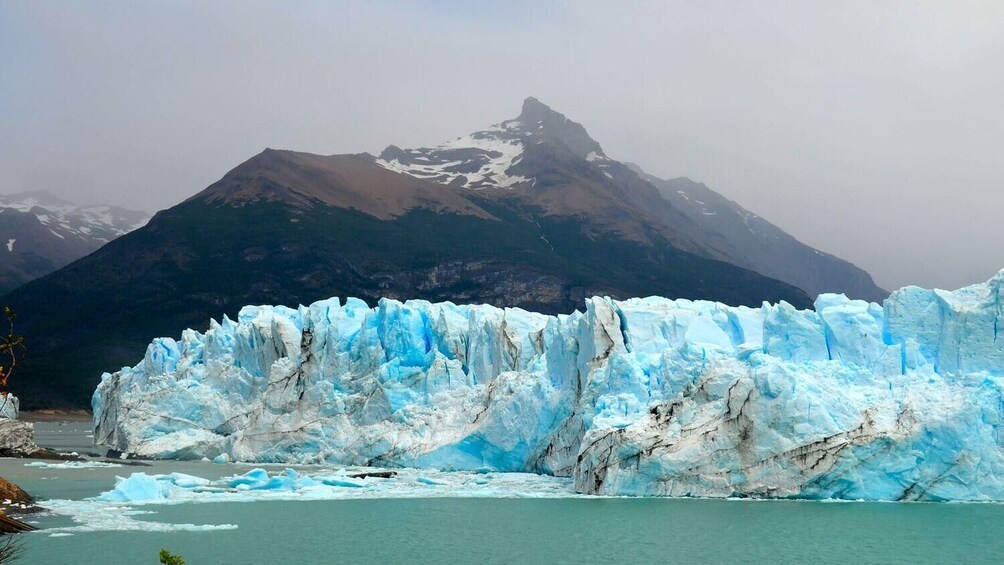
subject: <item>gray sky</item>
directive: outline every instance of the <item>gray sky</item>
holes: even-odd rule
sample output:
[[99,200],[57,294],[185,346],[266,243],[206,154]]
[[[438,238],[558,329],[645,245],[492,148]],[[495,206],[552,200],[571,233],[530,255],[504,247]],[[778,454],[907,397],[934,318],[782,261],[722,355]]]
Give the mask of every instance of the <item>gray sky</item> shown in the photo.
[[330,154],[380,151],[385,145],[432,145],[516,115],[523,97],[532,95],[583,124],[611,157],[636,162],[657,176],[689,176],[734,199],[812,245],[858,263],[889,289],[907,284],[951,288],[985,279],[1004,265],[1004,2],[609,2],[311,2],[258,4],[249,2],[0,2],[0,193],[42,188],[82,203],[109,203],[151,210],[167,207],[193,194],[266,146]]

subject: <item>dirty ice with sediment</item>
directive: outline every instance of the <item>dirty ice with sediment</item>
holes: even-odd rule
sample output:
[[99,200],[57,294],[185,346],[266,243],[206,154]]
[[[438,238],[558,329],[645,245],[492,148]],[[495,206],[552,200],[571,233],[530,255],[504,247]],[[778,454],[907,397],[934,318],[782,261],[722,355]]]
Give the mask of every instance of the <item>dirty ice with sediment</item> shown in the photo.
[[[558,316],[480,305],[383,300],[373,308],[359,300],[334,298],[299,307],[248,306],[234,320],[213,321],[206,334],[187,329],[179,339],[154,339],[141,363],[104,376],[93,398],[97,442],[127,454],[145,457],[272,463],[348,465],[451,471],[531,473],[565,479],[576,493],[612,495],[954,501],[1004,500],[1004,453],[1000,440],[1004,354],[1003,271],[987,282],[951,292],[908,287],[896,291],[882,305],[822,294],[811,311],[781,303],[754,308],[654,297],[618,301],[599,297],[586,300],[584,312]],[[277,474],[281,488],[297,490],[297,481]],[[164,479],[133,479],[160,490]]]

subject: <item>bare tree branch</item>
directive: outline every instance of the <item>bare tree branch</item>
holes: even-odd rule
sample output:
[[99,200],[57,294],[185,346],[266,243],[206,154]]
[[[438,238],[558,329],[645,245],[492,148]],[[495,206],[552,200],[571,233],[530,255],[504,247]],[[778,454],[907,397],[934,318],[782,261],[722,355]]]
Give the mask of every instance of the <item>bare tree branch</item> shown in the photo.
[[8,384],[9,377],[12,375],[18,364],[19,354],[24,352],[24,338],[15,333],[14,323],[17,316],[8,306],[4,306],[3,313],[7,321],[8,329],[6,336],[0,336],[0,392],[4,397],[4,404],[7,400]]
[[24,547],[20,539],[14,534],[5,534],[0,539],[0,563],[10,563],[23,557]]

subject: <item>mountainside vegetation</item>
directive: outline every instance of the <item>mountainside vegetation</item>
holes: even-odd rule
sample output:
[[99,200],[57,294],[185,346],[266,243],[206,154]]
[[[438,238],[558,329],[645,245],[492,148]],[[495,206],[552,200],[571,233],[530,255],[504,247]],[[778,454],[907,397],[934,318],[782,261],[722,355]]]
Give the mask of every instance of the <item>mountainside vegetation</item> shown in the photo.
[[636,167],[609,158],[581,125],[530,97],[518,117],[434,148],[403,149],[391,146],[378,157],[366,154],[325,156],[266,148],[187,201],[157,214],[146,226],[120,237],[82,259],[11,292],[2,299],[20,312],[30,354],[18,368],[25,376],[13,384],[25,407],[86,407],[101,374],[138,363],[152,337],[179,336],[183,328],[206,329],[211,318],[234,317],[242,306],[253,304],[305,305],[329,297],[356,297],[373,304],[384,298],[493,304],[554,314],[572,312],[594,295],[622,298],[655,295],[753,306],[784,300],[799,308],[810,307],[820,280],[876,300],[882,293],[862,270],[804,245],[772,225],[707,189],[648,177]]
[[811,303],[801,290],[734,265],[683,252],[664,242],[646,246],[612,237],[585,238],[573,219],[544,217],[472,194],[471,201],[492,215],[494,219],[416,209],[389,221],[355,211],[318,204],[305,208],[278,201],[255,201],[236,205],[192,200],[158,214],[148,226],[115,240],[93,254],[53,274],[18,289],[4,298],[20,311],[32,355],[24,360],[23,372],[32,376],[14,384],[24,406],[86,406],[101,373],[137,363],[152,337],[178,334],[185,327],[205,329],[211,317],[233,316],[246,304],[306,304],[332,296],[361,298],[374,305],[381,297],[513,306],[549,313],[572,312],[591,294],[621,298],[648,295],[711,299],[733,304],[759,305],[763,300],[786,300],[802,308]]

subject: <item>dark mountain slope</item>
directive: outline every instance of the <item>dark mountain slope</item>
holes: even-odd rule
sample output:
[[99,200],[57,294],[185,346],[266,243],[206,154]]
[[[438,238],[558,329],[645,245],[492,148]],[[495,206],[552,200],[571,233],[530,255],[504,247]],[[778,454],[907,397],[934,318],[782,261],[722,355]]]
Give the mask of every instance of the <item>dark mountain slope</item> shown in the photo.
[[337,155],[325,156],[281,150],[268,149],[232,170],[219,181],[189,200],[242,205],[248,202],[269,201],[286,202],[298,208],[310,208],[318,203],[341,208],[356,210],[381,219],[388,219],[399,216],[415,208],[487,217],[483,211],[470,203],[464,191],[436,186],[409,176],[397,174],[373,165],[373,157],[368,155]]
[[683,212],[706,229],[720,234],[745,257],[755,270],[767,276],[786,281],[803,289],[812,297],[828,292],[843,293],[850,297],[880,302],[890,294],[877,286],[869,274],[851,263],[808,246],[763,218],[701,184],[684,177],[664,180],[642,173],[644,177],[659,189],[663,196],[674,208]]
[[482,302],[554,313],[573,311],[588,295],[603,294],[619,297],[655,294],[753,305],[782,299],[804,308],[810,301],[801,290],[737,266],[676,248],[659,229],[640,223],[637,232],[647,243],[609,231],[582,230],[591,218],[545,212],[540,206],[495,192],[441,186],[383,169],[366,156],[326,157],[268,150],[240,166],[199,195],[156,215],[145,227],[113,241],[91,255],[1,298],[18,310],[29,353],[13,384],[25,407],[86,405],[100,374],[138,361],[152,337],[178,334],[187,326],[205,330],[209,317],[234,316],[243,304],[304,304],[333,296],[355,296],[373,303],[382,297]]
[[29,281],[49,273],[97,249],[109,241],[144,224],[149,217],[147,214],[111,206],[78,206],[55,197],[43,191],[33,191],[14,194],[0,194],[0,294],[7,292]]
[[388,169],[449,186],[468,188],[494,199],[511,201],[520,206],[550,217],[572,219],[579,223],[584,233],[597,237],[609,234],[649,245],[654,244],[653,233],[681,250],[751,268],[740,253],[718,234],[707,230],[664,200],[656,188],[623,165],[606,157],[599,143],[590,138],[584,127],[533,98],[527,98],[518,117],[456,139],[434,148],[402,149],[390,145],[375,163]]
[[58,268],[86,254],[95,248],[78,238],[66,239],[57,236],[39,220],[35,214],[11,208],[0,208],[0,293],[11,290],[35,278],[54,271]]
[[609,158],[582,126],[533,98],[527,98],[518,117],[432,148],[402,149],[391,145],[376,162],[383,167],[453,187],[458,186],[477,190],[498,199],[510,199],[542,215],[577,219],[585,233],[595,235],[609,233],[650,246],[650,234],[656,233],[677,248],[709,258],[720,259],[803,288],[813,297],[822,292],[842,292],[856,298],[880,300],[889,294],[876,286],[867,273],[845,261],[805,245],[784,231],[705,187],[686,179],[663,180],[646,174],[636,166]]

